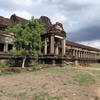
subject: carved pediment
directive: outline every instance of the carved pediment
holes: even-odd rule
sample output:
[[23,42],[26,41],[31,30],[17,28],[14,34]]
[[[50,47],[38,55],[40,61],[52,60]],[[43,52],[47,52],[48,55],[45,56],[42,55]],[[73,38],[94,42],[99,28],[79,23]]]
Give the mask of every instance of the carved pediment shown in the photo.
[[56,24],[55,29],[59,31],[63,31],[63,28],[61,26],[57,25]]

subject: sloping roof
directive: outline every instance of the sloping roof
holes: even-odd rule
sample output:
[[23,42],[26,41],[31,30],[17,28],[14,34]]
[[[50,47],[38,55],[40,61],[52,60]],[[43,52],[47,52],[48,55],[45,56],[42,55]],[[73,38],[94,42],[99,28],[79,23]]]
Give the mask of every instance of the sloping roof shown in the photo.
[[0,26],[6,26],[4,27],[12,26],[12,23],[10,19],[6,18],[0,16]]
[[91,50],[95,51],[100,52],[100,49],[99,49],[92,47],[81,44],[70,41],[66,40],[66,45],[68,45],[76,47],[85,49],[90,50]]
[[13,24],[19,24],[24,25],[29,21],[25,19],[15,15],[14,13],[10,18],[10,20],[11,20]]

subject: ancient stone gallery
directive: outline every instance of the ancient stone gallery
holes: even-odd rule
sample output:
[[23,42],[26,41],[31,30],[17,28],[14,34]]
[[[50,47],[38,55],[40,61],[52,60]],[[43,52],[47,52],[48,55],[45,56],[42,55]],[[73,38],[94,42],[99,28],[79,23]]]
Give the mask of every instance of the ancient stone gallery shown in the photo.
[[[63,26],[61,23],[57,22],[54,24],[52,24],[49,18],[45,16],[41,16],[38,20],[39,20],[39,22],[43,24],[47,31],[48,32],[41,36],[41,37],[45,44],[42,51],[43,55],[42,57],[39,57],[40,60],[45,62],[47,64],[56,64],[73,65],[86,65],[90,63],[94,63],[99,61],[100,59],[100,50],[95,48],[91,47],[76,43],[72,42],[67,40],[67,33],[64,31]],[[15,24],[19,24],[23,25],[27,23],[29,21],[25,19],[17,16],[16,15],[12,15],[10,18],[10,19],[2,17],[0,17],[0,61],[2,61],[12,57],[9,53],[9,52],[13,47],[13,40],[14,36],[13,33],[9,33],[5,32],[5,29],[8,27],[14,26]]]

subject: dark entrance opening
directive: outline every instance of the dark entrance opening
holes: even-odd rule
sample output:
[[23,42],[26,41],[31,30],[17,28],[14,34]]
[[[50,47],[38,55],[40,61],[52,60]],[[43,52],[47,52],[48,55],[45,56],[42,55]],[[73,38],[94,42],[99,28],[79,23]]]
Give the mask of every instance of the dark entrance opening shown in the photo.
[[10,51],[12,49],[13,45],[12,44],[8,44],[8,51]]
[[3,52],[4,50],[4,44],[2,43],[0,43],[0,52]]

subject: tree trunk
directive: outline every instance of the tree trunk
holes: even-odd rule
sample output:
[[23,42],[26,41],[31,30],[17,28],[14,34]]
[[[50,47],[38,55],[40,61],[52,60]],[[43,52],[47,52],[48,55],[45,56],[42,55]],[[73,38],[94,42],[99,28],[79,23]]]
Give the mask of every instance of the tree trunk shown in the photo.
[[25,66],[26,57],[23,58],[22,68],[26,67]]

